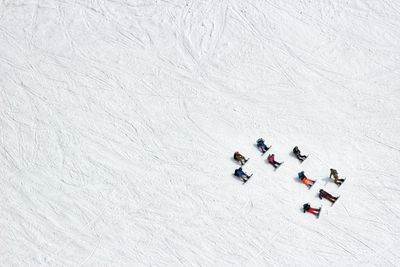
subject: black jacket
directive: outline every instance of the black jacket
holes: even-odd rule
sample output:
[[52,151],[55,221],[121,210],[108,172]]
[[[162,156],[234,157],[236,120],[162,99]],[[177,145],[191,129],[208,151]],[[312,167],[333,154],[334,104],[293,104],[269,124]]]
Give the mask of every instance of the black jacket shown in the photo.
[[303,211],[304,213],[310,209],[312,207],[307,203],[303,205]]

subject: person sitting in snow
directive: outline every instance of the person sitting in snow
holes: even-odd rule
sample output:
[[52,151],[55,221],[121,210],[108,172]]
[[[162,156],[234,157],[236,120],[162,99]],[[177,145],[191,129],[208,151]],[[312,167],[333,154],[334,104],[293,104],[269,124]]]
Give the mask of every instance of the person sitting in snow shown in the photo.
[[268,146],[264,143],[264,139],[263,138],[259,138],[257,141],[257,147],[263,154],[269,150],[271,146],[270,147],[266,147]]
[[244,181],[246,181],[251,177],[245,173],[242,169],[241,167],[237,169],[236,169],[234,173],[235,176],[243,180]]
[[308,157],[304,155],[301,155],[301,152],[297,146],[296,145],[293,149],[293,152],[296,157],[302,162],[303,161]]
[[341,179],[339,178],[338,173],[336,170],[331,168],[330,170],[330,174],[329,178],[333,178],[331,177],[333,176],[335,184],[339,186],[345,181],[345,179]]
[[247,161],[243,155],[241,155],[237,150],[234,154],[234,156],[233,156],[236,161],[237,161],[242,165],[244,165]]
[[273,165],[275,169],[279,167],[279,166],[284,162],[280,163],[276,161],[275,160],[275,156],[274,154],[270,154],[267,159],[270,164]]

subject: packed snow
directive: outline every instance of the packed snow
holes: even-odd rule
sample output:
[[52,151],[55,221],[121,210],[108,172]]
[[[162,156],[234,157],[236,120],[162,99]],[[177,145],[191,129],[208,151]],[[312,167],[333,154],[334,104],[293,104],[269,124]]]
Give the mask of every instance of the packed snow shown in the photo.
[[[131,0],[35,0],[3,0],[0,4],[0,266],[376,266],[400,266],[400,1],[374,0],[289,1],[267,0]],[[232,174],[239,165],[231,158],[236,150],[251,160],[242,168],[253,177],[245,185]],[[317,197],[320,188],[340,197],[335,206]],[[297,174],[301,171],[318,182],[309,190],[298,181]],[[263,157],[254,145],[261,136],[272,148]],[[329,177],[330,168],[335,168],[346,182],[338,188]],[[322,209],[319,219],[301,209],[306,202]],[[290,152],[296,144],[309,158],[301,164]],[[266,161],[269,152],[285,163],[275,171]]]

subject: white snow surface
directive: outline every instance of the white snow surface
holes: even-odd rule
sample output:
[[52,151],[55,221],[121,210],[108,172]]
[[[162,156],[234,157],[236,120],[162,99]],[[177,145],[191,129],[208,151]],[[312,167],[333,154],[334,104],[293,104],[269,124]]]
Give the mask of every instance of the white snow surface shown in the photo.
[[[275,0],[174,0],[3,0],[0,4],[0,266],[400,266],[400,1],[378,0],[285,1]],[[286,162],[275,172],[255,148],[255,141],[262,136],[278,160]],[[243,169],[254,176],[244,185],[231,174],[238,165],[231,158],[236,149],[250,159]],[[302,170],[318,183],[310,190],[296,180],[297,173]],[[334,206],[316,196],[320,188],[341,197]],[[339,189],[328,177],[331,167],[348,180]],[[302,205],[307,202],[322,209],[320,218],[301,212]],[[295,145],[310,156],[302,165],[290,153]]]

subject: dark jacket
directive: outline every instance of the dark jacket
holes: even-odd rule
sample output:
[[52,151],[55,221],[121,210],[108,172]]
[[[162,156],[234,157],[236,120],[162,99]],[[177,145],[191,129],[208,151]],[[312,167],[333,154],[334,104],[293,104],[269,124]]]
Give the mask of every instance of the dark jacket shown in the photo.
[[304,172],[304,171],[300,172],[298,174],[300,180],[302,180],[307,177],[305,175]]
[[303,211],[304,213],[310,209],[312,207],[307,203],[303,205]]
[[330,196],[330,194],[323,190],[320,190],[319,194],[319,198],[322,199],[322,198]]
[[261,139],[257,140],[257,147],[264,147],[265,146],[264,141],[265,140],[259,140]]
[[320,199],[325,198],[332,198],[333,196],[329,193],[325,191],[322,189],[321,189],[319,193],[319,197]]
[[240,177],[244,175],[244,173],[242,169],[243,168],[238,168],[237,170],[236,168],[234,175],[238,177]]

